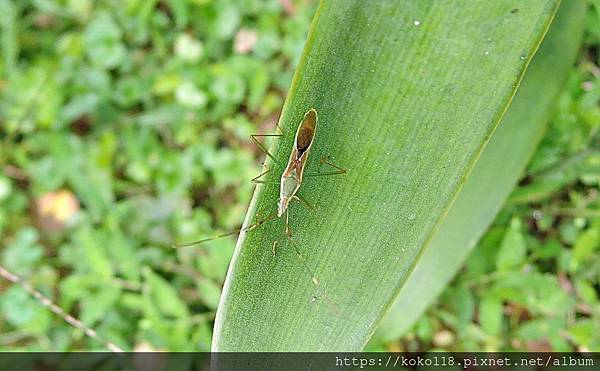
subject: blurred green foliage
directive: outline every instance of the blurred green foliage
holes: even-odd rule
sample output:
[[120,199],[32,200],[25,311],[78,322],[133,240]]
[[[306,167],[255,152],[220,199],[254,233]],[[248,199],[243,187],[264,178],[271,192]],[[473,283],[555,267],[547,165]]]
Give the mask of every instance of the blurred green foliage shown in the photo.
[[[212,322],[235,238],[217,241],[206,248],[171,250],[170,245],[237,228],[242,220],[253,189],[249,180],[257,173],[263,155],[250,144],[249,134],[273,130],[303,44],[316,3],[312,1],[290,2],[255,0],[132,0],[122,1],[62,0],[0,1],[2,58],[0,64],[0,236],[2,265],[27,279],[32,285],[124,349],[209,350]],[[56,350],[73,349],[104,349],[103,344],[88,339],[44,308],[19,287],[2,282],[0,298],[0,349]]]
[[[239,227],[253,190],[249,179],[257,174],[263,154],[250,144],[249,134],[273,130],[317,3],[307,0],[0,0],[0,142],[0,262],[108,339],[126,349],[209,350],[214,316],[235,238],[219,240],[203,248],[171,250],[172,243],[193,240]],[[600,79],[600,3],[594,1],[589,10],[585,46],[559,101],[549,129],[522,182],[451,286],[405,338],[382,346],[388,349],[516,350],[600,350],[600,198],[598,192],[600,177]],[[0,350],[42,350],[105,349],[103,344],[87,337],[48,311],[20,287],[0,280]]]

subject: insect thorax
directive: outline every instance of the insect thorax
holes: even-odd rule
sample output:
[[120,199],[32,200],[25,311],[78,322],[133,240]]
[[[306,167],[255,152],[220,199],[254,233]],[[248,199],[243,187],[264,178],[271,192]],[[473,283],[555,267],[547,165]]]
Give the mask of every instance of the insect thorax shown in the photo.
[[289,198],[293,196],[296,192],[299,187],[299,182],[297,178],[293,172],[291,176],[282,178],[281,181],[281,189],[280,196],[283,198]]

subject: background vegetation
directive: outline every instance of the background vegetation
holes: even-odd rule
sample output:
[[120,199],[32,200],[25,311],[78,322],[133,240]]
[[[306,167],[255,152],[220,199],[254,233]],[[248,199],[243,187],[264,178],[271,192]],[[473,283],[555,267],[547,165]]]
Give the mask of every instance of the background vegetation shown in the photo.
[[[113,342],[126,349],[208,350],[220,291],[235,239],[220,240],[203,249],[171,250],[171,244],[234,229],[241,223],[252,192],[251,178],[258,173],[263,155],[249,142],[249,134],[271,131],[278,117],[316,5],[315,1],[107,0],[0,0],[1,59],[0,66],[0,262]],[[600,350],[600,253],[599,142],[600,102],[600,4],[596,1],[589,6],[584,45],[556,107],[548,132],[517,189],[451,286],[401,340],[372,343],[369,349],[416,350],[438,349],[461,350],[562,350],[579,349]],[[20,287],[0,280],[0,350],[104,349],[104,344],[88,338],[43,307]],[[509,287],[511,300],[490,300],[487,291]],[[514,274],[499,276],[493,272],[498,264]],[[533,279],[519,279],[521,272],[534,272]]]

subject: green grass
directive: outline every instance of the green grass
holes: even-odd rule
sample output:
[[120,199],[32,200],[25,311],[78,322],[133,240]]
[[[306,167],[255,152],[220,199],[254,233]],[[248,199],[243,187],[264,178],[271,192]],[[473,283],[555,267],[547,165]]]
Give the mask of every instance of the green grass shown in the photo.
[[[172,250],[170,245],[238,228],[244,218],[253,188],[249,180],[259,172],[264,155],[249,142],[249,134],[272,132],[291,83],[317,3],[298,1],[288,10],[278,1],[167,0],[163,1],[0,1],[3,16],[0,25],[0,262],[107,338],[125,349],[209,350],[221,287],[234,247],[234,238],[219,240],[203,248]],[[545,134],[519,184],[453,281],[413,326],[372,343],[368,349],[535,350],[600,349],[599,256],[598,146],[595,138],[600,120],[599,66],[600,5],[591,1],[587,11],[583,46],[560,94]],[[345,136],[359,134],[385,142],[385,132],[358,131],[373,116],[350,104],[350,81],[336,87],[332,83],[363,64],[343,64],[352,50],[341,49],[328,66],[301,61],[315,69],[295,84],[281,119],[289,140],[278,147],[277,158],[284,158],[293,129],[309,105],[318,108],[321,118],[315,152],[310,155],[314,166],[322,154],[333,154],[335,162],[350,169],[346,176],[306,183],[305,196],[319,208],[314,215],[294,204],[291,226],[307,259],[328,295],[342,311],[354,304],[358,318],[372,318],[382,302],[367,303],[361,294],[335,291],[327,254],[338,254],[340,268],[357,261],[362,252],[357,248],[340,257],[338,244],[307,242],[321,224],[333,226],[322,215],[334,215],[341,200],[329,201],[338,192],[360,197],[373,184],[355,191],[348,184],[385,179],[390,162],[373,162],[365,169],[355,164]],[[106,349],[103,343],[86,337],[44,308],[20,287],[0,280],[0,350]],[[247,270],[265,258],[264,271],[248,275],[268,285],[245,288],[263,319],[282,322],[296,311],[316,307],[325,321],[331,314],[323,302],[310,306],[315,289],[292,250],[282,244],[277,258],[270,257],[270,241],[247,251]],[[414,199],[392,209],[405,216],[426,214],[417,207],[438,210],[444,202],[425,201],[417,194]],[[282,224],[251,232],[249,239],[282,237]],[[277,315],[269,311],[287,288],[296,290]],[[412,38],[434,26],[424,16],[418,28],[407,19]],[[258,205],[275,209],[274,189],[268,187]],[[371,261],[382,262],[384,277],[400,274],[374,252]],[[351,204],[354,214],[377,211],[373,204]],[[518,246],[518,260],[498,258],[498,253]],[[438,166],[451,157],[424,158],[423,166]],[[358,222],[368,239],[373,224],[365,217]],[[502,61],[490,57],[481,67],[489,72]],[[356,333],[355,344],[363,344],[372,327]],[[403,65],[414,67],[423,54],[404,58]],[[317,323],[296,323],[298,330],[315,331]],[[378,43],[372,42],[363,51],[374,58]],[[343,125],[348,132],[338,137],[330,131]],[[351,147],[360,152],[368,142],[366,138]],[[375,65],[372,74],[393,79]],[[528,8],[516,13],[525,23]],[[519,56],[522,50],[506,50],[510,57]],[[498,260],[503,261],[504,273],[497,273]],[[251,49],[243,53],[242,35]],[[448,182],[449,174],[431,173]],[[371,282],[360,275],[352,283]],[[497,81],[519,72],[518,66]],[[515,36],[504,32],[492,40]],[[466,132],[470,139],[484,131]],[[434,70],[422,78],[439,77]],[[328,80],[316,77],[329,70]],[[370,178],[358,176],[369,169]],[[417,117],[406,114],[407,123]],[[549,293],[540,299],[538,290]]]

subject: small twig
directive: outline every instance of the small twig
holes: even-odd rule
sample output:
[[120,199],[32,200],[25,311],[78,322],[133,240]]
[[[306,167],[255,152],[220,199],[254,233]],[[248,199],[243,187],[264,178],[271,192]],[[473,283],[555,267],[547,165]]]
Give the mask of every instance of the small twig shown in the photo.
[[0,264],[0,276],[13,283],[19,285],[44,306],[57,315],[70,325],[83,331],[87,336],[103,343],[104,343],[107,348],[114,352],[123,352],[123,350],[113,343],[102,338],[97,332],[86,325],[82,322],[66,312],[60,307],[47,297],[38,291],[34,289],[31,285],[24,281],[18,276],[9,271]]

